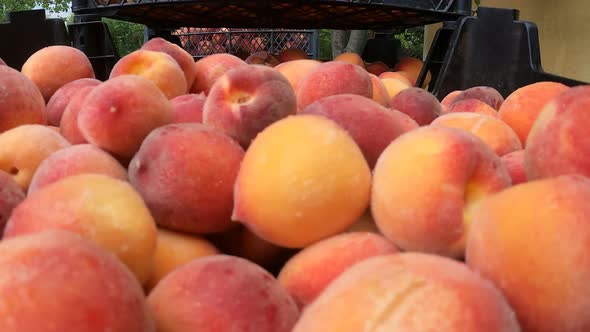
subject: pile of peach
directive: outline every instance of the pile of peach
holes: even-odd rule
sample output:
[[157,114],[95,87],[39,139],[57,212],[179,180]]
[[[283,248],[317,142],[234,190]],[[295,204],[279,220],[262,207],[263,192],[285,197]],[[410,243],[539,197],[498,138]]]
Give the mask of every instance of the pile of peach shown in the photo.
[[49,46],[33,54],[19,71],[0,63],[0,331],[165,332],[359,332],[363,331],[448,332],[590,332],[590,139],[590,86],[569,87],[552,81],[529,84],[504,97],[492,87],[478,86],[449,94],[441,101],[416,83],[423,62],[404,58],[393,71],[380,63],[368,64],[352,53],[327,62],[315,61],[296,49],[276,54],[254,54],[245,61],[228,54],[214,54],[196,62],[184,49],[161,39],[153,39],[138,50],[120,59],[105,82],[97,80],[87,56],[68,46]]

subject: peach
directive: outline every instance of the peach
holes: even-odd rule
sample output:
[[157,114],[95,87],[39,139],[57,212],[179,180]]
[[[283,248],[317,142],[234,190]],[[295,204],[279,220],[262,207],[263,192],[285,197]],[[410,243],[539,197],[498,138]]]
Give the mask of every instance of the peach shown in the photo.
[[[323,116],[315,115],[295,115],[276,122],[265,129],[257,136],[246,152],[239,171],[235,186],[233,219],[241,222],[262,239],[277,245],[289,248],[301,248],[347,229],[359,218],[368,206],[371,177],[371,172],[360,149],[345,129]],[[272,197],[272,204],[268,203]]]
[[46,124],[45,109],[45,102],[37,86],[29,79],[18,71],[7,66],[0,66],[0,133],[25,124]]
[[294,91],[297,91],[299,83],[305,76],[315,68],[321,64],[321,62],[315,60],[307,59],[302,60],[294,60],[282,63],[278,65],[274,68],[286,77],[290,83]]
[[401,80],[393,78],[383,78],[385,79],[381,79],[381,81],[385,87],[390,100],[395,97],[398,93],[406,89],[413,87],[409,84],[408,84]]
[[380,232],[376,225],[376,224],[370,213],[370,209],[367,209],[363,215],[350,227],[345,232],[368,232],[380,234]]
[[88,142],[81,132],[78,122],[79,113],[86,98],[95,87],[96,86],[87,86],[81,87],[73,93],[70,100],[61,116],[59,128],[59,132],[72,144],[84,144]]
[[275,69],[260,65],[250,65],[236,68],[229,71],[219,78],[211,89],[203,108],[203,123],[228,135],[240,143],[243,147],[247,147],[257,134],[272,123],[297,112],[296,96],[288,80]]
[[537,118],[527,138],[525,149],[525,163],[528,179],[531,180],[568,174],[578,174],[590,176],[590,160],[587,156],[587,152],[590,151],[590,141],[587,137],[586,132],[590,123],[590,119],[587,115],[587,111],[590,107],[590,86],[585,85],[568,89],[555,98],[545,106]]
[[514,131],[506,124],[496,117],[474,113],[450,113],[439,117],[432,122],[432,125],[440,125],[453,128],[463,129],[473,134],[483,140],[497,155],[501,157],[513,151],[521,150],[522,146],[518,137]]
[[259,52],[253,53],[248,56],[245,60],[246,64],[257,65],[264,65],[269,67],[273,67],[278,66],[279,62],[274,56],[269,53],[265,51],[261,51]]
[[124,56],[114,65],[110,74],[109,80],[120,76],[133,75],[139,76],[154,83],[168,99],[170,99],[188,93],[187,81],[185,74],[180,66],[173,57],[163,52],[140,49]]
[[69,142],[57,132],[45,126],[32,124],[33,125],[23,125],[6,131],[0,135],[0,170],[9,173],[22,189],[26,191],[35,172],[43,160],[56,151],[70,146]]
[[354,64],[360,66],[360,67],[365,68],[365,64],[363,60],[359,54],[352,52],[346,52],[337,56],[332,60],[335,61],[339,61]]
[[202,332],[227,331],[290,332],[299,317],[299,311],[294,301],[273,276],[257,265],[241,258],[224,255],[217,255],[197,259],[177,269],[164,278],[149,295],[148,302],[156,320],[158,331],[167,332],[202,331]]
[[63,45],[53,45],[41,49],[32,54],[25,62],[22,67],[21,72],[35,83],[41,92],[46,102],[49,101],[53,94],[60,88],[70,82],[84,78],[95,78],[95,74],[91,63],[87,56],[77,48]]
[[405,83],[410,86],[412,86],[413,85],[408,78],[408,74],[404,72],[399,72],[385,71],[377,76],[381,79],[388,79],[390,78],[397,79]]
[[127,180],[127,170],[115,159],[107,153],[100,149],[90,144],[82,144],[67,147],[54,152],[41,162],[32,179],[28,191],[29,194],[61,179],[70,176],[90,173],[107,175],[120,180]]
[[[401,59],[394,67],[394,70],[407,77],[413,87],[418,83],[416,82],[424,64],[422,60],[415,58],[410,57],[406,57]],[[428,71],[422,87],[426,87],[431,81],[431,75]]]
[[279,282],[291,295],[301,307],[305,307],[314,301],[334,279],[355,264],[368,258],[376,256],[397,253],[398,249],[381,235],[367,232],[350,232],[331,237],[310,245],[295,255],[285,264],[278,277]]
[[276,57],[276,58],[279,62],[280,63],[285,63],[285,62],[298,60],[309,59],[309,55],[303,50],[299,48],[287,48],[280,51]]
[[469,99],[476,99],[481,101],[487,104],[494,109],[498,111],[504,101],[504,99],[500,93],[495,89],[491,87],[487,86],[477,86],[465,90],[458,94],[453,100],[450,106],[457,102]]
[[442,109],[442,114],[457,113],[475,113],[494,117],[498,117],[498,112],[487,104],[477,99],[468,99],[454,102],[449,106]]
[[393,116],[402,127],[406,133],[407,132],[416,129],[420,127],[417,122],[408,115],[399,111],[395,110],[391,110],[391,112],[390,112]]
[[161,228],[158,229],[157,244],[156,250],[154,256],[151,274],[146,287],[151,290],[166,276],[175,270],[198,258],[220,254],[215,246],[205,239],[197,236],[170,231]]
[[61,231],[49,231],[0,241],[0,303],[1,331],[25,331],[48,332],[59,331],[110,332],[155,332],[155,324],[146,302],[142,289],[128,269],[114,257],[91,243],[69,232]]
[[475,271],[492,282],[501,290],[514,310],[524,331],[547,332],[590,331],[590,289],[587,284],[590,277],[590,256],[588,252],[590,240],[590,208],[587,203],[590,199],[590,179],[580,175],[564,175],[540,180],[536,180],[518,185],[486,198],[474,212],[473,223],[467,243],[466,263]]
[[[177,62],[184,74],[187,89],[193,85],[196,73],[195,62],[192,56],[185,50],[179,46],[159,37],[150,39],[140,48],[144,50],[164,52],[169,55]],[[189,90],[185,89],[185,93]]]
[[511,93],[506,99],[500,108],[498,114],[500,119],[512,127],[519,137],[523,145],[525,144],[529,133],[534,123],[542,109],[546,104],[559,95],[570,88],[562,83],[548,82],[539,82],[527,85],[520,88]]
[[84,138],[90,143],[99,147],[124,160],[130,159],[139,148],[145,137],[154,129],[173,122],[174,118],[174,110],[172,105],[163,93],[150,81],[139,76],[131,75],[125,75],[112,78],[92,90],[85,99],[79,111],[78,118],[78,126]]
[[55,126],[59,126],[61,121],[62,114],[73,97],[81,88],[89,86],[99,86],[102,82],[93,78],[82,78],[68,83],[58,89],[49,100],[45,111],[47,119],[47,124]]
[[441,104],[441,105],[443,109],[443,113],[445,113],[447,108],[449,107],[451,103],[453,103],[455,97],[459,95],[464,90],[456,90],[451,92],[442,99]]
[[436,97],[429,92],[421,88],[411,87],[399,92],[391,100],[391,108],[406,114],[416,121],[421,126],[429,125],[441,112],[441,106]]
[[372,214],[380,231],[390,240],[403,250],[427,252],[457,258],[463,257],[464,253],[466,236],[472,221],[472,212],[482,199],[510,186],[510,178],[500,159],[483,141],[467,131],[439,126],[427,126],[409,132],[399,137],[388,146],[382,154],[374,168],[371,201]]
[[244,152],[238,144],[226,135],[199,124],[185,123],[167,125],[153,131],[145,140],[129,165],[129,180],[140,193],[150,209],[158,225],[174,230],[195,233],[205,233],[220,232],[228,229],[232,226],[231,215],[233,204],[233,187]]
[[203,110],[206,99],[205,93],[200,93],[198,94],[190,94],[179,96],[171,100],[171,103],[174,109],[175,114],[175,118],[174,123],[202,123],[203,114]]
[[311,104],[300,113],[303,114],[314,114],[324,116],[332,120],[346,130],[355,141],[361,150],[369,166],[373,168],[382,151],[395,139],[406,131],[403,125],[392,115],[390,110],[365,97],[349,94],[343,94],[339,95],[331,96],[319,100]]
[[402,331],[413,332],[426,331],[449,332],[478,332],[485,331],[520,332],[519,324],[505,298],[494,285],[470,270],[463,264],[444,257],[419,253],[403,253],[371,257],[354,265],[334,280],[316,300],[306,308],[292,332],[314,332],[337,331],[342,332],[365,331]]
[[6,226],[4,236],[6,238],[41,232],[52,229],[59,229],[74,232],[91,241],[117,256],[134,274],[142,284],[147,280],[156,246],[156,227],[154,221],[141,197],[127,182],[100,174],[81,174],[64,178],[29,194],[26,199],[15,208]]
[[4,227],[11,214],[13,209],[25,198],[25,193],[21,187],[15,181],[9,174],[2,171],[0,171],[0,234],[3,234]]
[[386,107],[390,107],[390,98],[386,88],[382,81],[378,77],[373,74],[370,74],[372,85],[373,90],[373,94],[372,99],[376,102]]
[[247,65],[247,63],[241,59],[233,55],[225,53],[221,53],[219,54],[214,54],[206,56],[195,63],[195,68],[196,74],[194,82],[190,90],[191,93],[199,93],[204,92],[207,96],[214,82],[227,71],[236,67]]
[[387,72],[391,69],[386,64],[381,61],[377,61],[366,65],[366,70],[370,73],[374,75],[378,76],[385,72]]
[[2,65],[7,66],[7,65],[3,59],[1,57],[0,60],[0,65]]
[[526,182],[528,181],[525,168],[524,161],[524,150],[517,150],[502,156],[502,161],[504,165],[508,171],[512,180],[512,185],[515,185]]
[[371,78],[368,72],[359,66],[353,64],[340,61],[330,61],[321,64],[306,75],[300,82],[296,91],[298,108],[302,110],[315,101],[328,96],[340,94],[356,94],[372,99],[373,93]]

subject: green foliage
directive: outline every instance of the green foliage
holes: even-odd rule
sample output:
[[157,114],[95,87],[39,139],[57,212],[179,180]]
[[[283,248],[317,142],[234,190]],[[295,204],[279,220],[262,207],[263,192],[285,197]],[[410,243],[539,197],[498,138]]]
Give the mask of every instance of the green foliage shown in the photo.
[[406,29],[395,35],[396,39],[400,40],[402,48],[402,54],[405,56],[415,57],[418,58],[422,58],[423,54],[424,38],[424,27],[419,27]]
[[138,49],[143,45],[144,39],[144,25],[123,21],[103,18],[103,21],[107,24],[113,40],[113,44],[120,57],[124,56]]
[[35,8],[36,6],[40,6],[48,11],[52,13],[62,12],[66,11],[70,8],[71,2],[70,0],[0,0],[0,21],[5,21],[7,13],[11,11],[25,10],[29,10]]
[[318,41],[319,47],[319,59],[324,60],[328,60],[332,58],[331,39],[331,33],[329,29],[321,29],[319,33],[319,43]]

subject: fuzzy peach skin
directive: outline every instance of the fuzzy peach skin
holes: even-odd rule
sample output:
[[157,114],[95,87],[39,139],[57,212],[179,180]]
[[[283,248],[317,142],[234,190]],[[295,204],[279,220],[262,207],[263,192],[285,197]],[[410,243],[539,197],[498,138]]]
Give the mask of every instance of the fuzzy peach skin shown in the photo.
[[382,81],[378,77],[373,74],[370,74],[372,84],[373,88],[373,94],[372,99],[376,102],[386,107],[390,107],[390,98],[387,90],[385,86]]
[[514,151],[505,155],[501,158],[503,163],[508,171],[512,180],[512,185],[515,185],[526,182],[528,181],[525,168],[524,161],[524,155],[525,151],[522,149],[520,150]]
[[521,332],[513,311],[500,291],[491,283],[470,270],[463,264],[448,258],[420,253],[403,253],[371,257],[352,266],[333,281],[317,299],[306,308],[292,332],[320,332],[333,331],[346,332],[369,331],[393,331],[416,332],[432,331],[441,332]]
[[140,49],[124,56],[114,65],[109,77],[110,80],[117,77],[125,75],[136,75],[148,80],[155,84],[168,99],[170,99],[188,93],[187,81],[183,70],[173,57],[163,52]]
[[[406,57],[401,59],[394,67],[394,70],[407,77],[413,87],[416,85],[416,82],[424,64],[422,60],[415,58],[410,57]],[[426,87],[431,81],[431,75],[428,71],[422,87]]]
[[42,125],[22,125],[0,134],[0,170],[9,173],[22,189],[27,190],[34,174],[42,161],[54,152],[70,146],[70,143],[62,136],[54,130]]
[[66,84],[57,90],[48,101],[45,112],[47,119],[47,124],[54,126],[59,126],[60,124],[63,113],[73,97],[81,88],[89,86],[99,86],[102,82],[93,78],[82,78]]
[[3,233],[4,227],[11,214],[13,209],[21,202],[23,201],[26,195],[22,188],[15,181],[9,174],[2,171],[0,171],[0,235]]
[[390,69],[388,65],[381,61],[377,61],[365,65],[367,71],[372,74],[377,76],[381,75],[381,74],[389,71]]
[[203,114],[203,110],[206,99],[204,92],[199,94],[190,94],[179,96],[171,100],[171,103],[174,109],[175,115],[174,123],[202,123]]
[[503,96],[495,89],[491,87],[487,86],[477,86],[465,90],[458,94],[453,100],[451,104],[461,101],[469,99],[476,99],[481,101],[487,104],[498,112],[504,100]]
[[220,254],[215,246],[204,238],[198,236],[175,232],[159,228],[158,231],[156,252],[155,252],[150,277],[146,285],[149,290],[153,289],[162,279],[173,271],[198,258]]
[[363,68],[365,68],[365,64],[362,58],[357,53],[351,52],[346,52],[337,56],[332,60],[335,61],[339,61],[354,64],[359,66]]
[[420,127],[417,122],[408,115],[399,111],[395,110],[391,110],[391,114],[397,119],[398,123],[400,123],[406,132],[416,129]]
[[381,79],[391,78],[400,80],[408,85],[412,86],[412,84],[410,81],[407,77],[407,73],[406,73],[388,71],[380,74],[377,76]]
[[174,230],[200,234],[224,231],[232,227],[231,216],[233,204],[233,187],[244,153],[243,149],[229,137],[217,131],[199,124],[186,123],[167,125],[154,130],[145,140],[130,163],[128,172],[130,181],[141,194],[151,211],[158,225]]
[[297,112],[296,96],[288,80],[276,70],[262,65],[250,65],[236,68],[229,71],[219,78],[210,91],[203,108],[203,123],[233,138],[243,146],[247,147],[257,134],[269,125],[287,116]]
[[413,119],[421,126],[428,125],[441,114],[442,109],[440,104],[436,97],[429,92],[421,88],[412,87],[412,88],[405,89],[394,96],[391,100],[391,108],[399,111],[408,115]]
[[189,331],[212,332],[223,331],[290,332],[299,317],[299,311],[294,301],[273,276],[257,265],[241,258],[224,255],[217,255],[197,259],[177,269],[164,278],[149,295],[148,302],[156,320],[158,332],[184,332]]
[[110,79],[94,89],[85,99],[79,111],[78,118],[78,126],[84,138],[90,143],[99,147],[124,160],[130,159],[136,153],[144,139],[152,130],[173,122],[174,118],[174,110],[172,105],[163,93],[152,82],[139,76],[131,75],[124,75]]
[[512,127],[519,137],[523,145],[525,144],[529,133],[535,121],[545,105],[559,95],[570,88],[563,84],[555,82],[547,82],[539,82],[524,86],[516,90],[507,97],[499,110],[499,114],[500,119]]
[[73,47],[61,45],[53,45],[41,49],[31,55],[25,62],[22,67],[21,72],[35,83],[41,92],[46,102],[49,101],[53,94],[60,88],[70,82],[84,78],[95,78],[95,74],[91,63],[86,55],[78,49]]
[[373,87],[369,73],[359,66],[353,64],[340,61],[330,61],[321,64],[305,76],[300,82],[296,91],[298,108],[303,109],[315,101],[328,96],[340,94],[357,94],[371,99],[373,95]]
[[46,124],[45,109],[45,102],[37,86],[29,79],[18,71],[7,66],[0,66],[0,133],[13,128],[26,124]]
[[65,108],[60,120],[59,130],[60,134],[68,140],[72,144],[84,144],[88,143],[87,139],[83,136],[78,123],[78,116],[83,104],[85,101],[87,96],[94,90],[95,86],[82,86],[73,93],[69,102]]
[[0,65],[2,65],[7,66],[7,65],[0,57]]
[[345,129],[323,116],[315,115],[296,115],[276,122],[260,133],[246,152],[239,171],[235,186],[233,220],[239,221],[264,240],[280,246],[291,248],[300,248],[343,231],[354,223],[368,206],[370,190],[371,172],[360,149]]
[[196,74],[195,62],[192,56],[185,50],[179,46],[159,37],[150,39],[140,48],[144,50],[163,52],[169,55],[177,62],[184,74],[187,89],[191,87],[194,82]]
[[236,67],[247,65],[247,63],[241,59],[233,55],[225,53],[221,53],[217,54],[211,54],[195,62],[196,73],[195,80],[190,90],[191,93],[199,93],[203,92],[207,95],[215,81],[227,71]]
[[432,125],[438,125],[465,130],[475,135],[484,141],[497,155],[501,157],[513,151],[521,150],[522,146],[518,137],[514,131],[507,124],[495,117],[474,113],[450,113],[439,117],[432,122]]
[[371,199],[371,211],[378,227],[385,236],[403,250],[433,253],[456,258],[463,258],[466,237],[472,221],[472,211],[483,198],[506,188],[511,184],[509,175],[498,156],[480,139],[464,130],[439,126],[428,126],[414,130],[399,137],[388,146],[379,159],[373,173],[373,183]]
[[155,323],[147,305],[144,293],[132,274],[118,259],[91,243],[70,232],[55,230],[0,241],[0,304],[0,318],[0,331],[32,331],[39,332],[72,331],[99,332],[107,331],[118,332],[155,332]]
[[309,55],[303,50],[299,48],[286,48],[277,54],[276,58],[280,63],[284,63],[290,61],[309,59]]
[[463,90],[456,90],[451,92],[442,99],[441,102],[440,101],[443,111],[444,114],[446,110],[454,100],[454,98],[460,94]]
[[134,274],[142,284],[147,280],[156,246],[156,227],[153,219],[141,197],[127,182],[100,174],[82,174],[64,178],[32,193],[14,209],[5,229],[4,237],[9,238],[26,234],[41,232],[52,229],[60,229],[74,232],[95,243],[118,257]]
[[395,97],[397,94],[406,89],[408,89],[412,87],[411,85],[402,80],[394,78],[382,78],[381,81],[386,89],[388,95],[390,99],[390,105],[391,103],[391,99]]
[[294,91],[298,91],[297,90],[299,83],[310,71],[314,69],[322,63],[318,61],[310,59],[306,59],[302,60],[294,60],[282,63],[273,68],[275,69],[285,76],[290,83]]
[[28,191],[29,194],[61,179],[70,176],[89,173],[96,174],[104,174],[120,180],[127,180],[127,170],[114,158],[104,151],[90,144],[81,144],[67,147],[53,153],[43,160],[37,169],[31,181]]
[[285,264],[278,277],[279,283],[288,291],[298,304],[302,308],[313,302],[333,280],[353,265],[368,258],[376,256],[397,253],[398,249],[381,235],[368,232],[348,232],[328,238],[307,247],[295,255]]
[[590,176],[590,160],[587,156],[587,152],[590,151],[590,140],[586,134],[586,129],[590,124],[590,119],[587,115],[587,111],[590,107],[590,86],[585,85],[568,89],[546,105],[540,113],[529,134],[525,147],[525,166],[529,180],[544,178],[568,174],[578,174]]
[[461,101],[453,102],[449,107],[443,108],[441,114],[460,113],[474,113],[486,115],[494,117],[498,117],[498,112],[487,104],[477,99],[467,99]]
[[369,167],[373,168],[382,151],[395,139],[406,131],[403,123],[400,123],[390,110],[365,97],[349,94],[341,94],[320,99],[307,107],[299,114],[313,114],[325,116],[334,121],[348,132],[360,148],[368,163]]
[[590,277],[590,256],[588,252],[590,241],[590,208],[587,203],[590,198],[590,180],[580,175],[564,175],[518,185],[485,199],[473,214],[474,222],[468,239],[466,261],[469,266],[499,287],[515,311],[524,331],[539,332],[577,332],[590,330],[590,289],[587,282]]

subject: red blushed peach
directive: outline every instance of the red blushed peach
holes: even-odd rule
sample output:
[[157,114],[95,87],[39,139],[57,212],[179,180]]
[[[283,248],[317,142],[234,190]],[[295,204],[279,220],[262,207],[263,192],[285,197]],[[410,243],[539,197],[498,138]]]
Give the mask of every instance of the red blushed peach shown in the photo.
[[332,331],[345,332],[368,331],[396,331],[479,332],[484,331],[521,332],[513,311],[500,291],[491,283],[470,270],[465,265],[450,259],[438,256],[416,253],[402,253],[371,257],[352,266],[333,281],[318,298],[305,309],[292,332],[321,332]]
[[300,81],[310,72],[322,63],[315,60],[307,59],[304,60],[295,60],[282,63],[278,65],[274,68],[286,77],[289,81],[294,91],[297,91],[298,86]]
[[378,61],[366,65],[366,70],[370,73],[374,75],[378,76],[385,72],[388,72],[390,69],[386,64],[380,61]]
[[119,332],[155,332],[155,325],[142,289],[128,269],[116,258],[89,242],[71,233],[63,231],[48,231],[42,233],[4,240],[0,244],[0,304],[0,318],[0,331],[34,331],[38,332],[69,331],[100,332],[106,331]]
[[9,174],[2,171],[0,171],[0,234],[3,234],[4,227],[11,214],[13,209],[25,198],[25,193],[21,187],[12,178]]
[[148,302],[156,320],[158,331],[171,332],[198,331],[206,332],[223,331],[289,332],[299,318],[299,311],[294,301],[273,276],[257,265],[241,258],[223,255],[198,258],[172,272],[161,281],[149,295]]
[[78,126],[84,138],[90,143],[99,147],[124,160],[130,159],[136,152],[147,135],[156,128],[174,122],[174,111],[172,105],[163,93],[150,81],[139,76],[131,75],[124,75],[110,79],[92,90],[85,99],[79,111],[78,118]]
[[156,244],[156,227],[154,221],[141,197],[127,182],[100,174],[82,174],[67,177],[44,187],[28,195],[26,199],[16,207],[6,225],[4,238],[8,238],[55,229],[70,231],[79,235],[117,256],[135,275],[142,284],[148,279]]
[[186,82],[186,88],[191,87],[194,81],[196,73],[194,58],[189,53],[179,46],[159,37],[157,37],[150,40],[143,45],[140,49],[146,50],[163,52],[171,56],[178,64],[183,71]]
[[40,125],[22,125],[0,134],[0,170],[10,174],[13,179],[18,183],[23,190],[27,190],[34,174],[41,162],[51,154],[56,151],[70,146],[70,144],[65,138],[55,131],[46,126]]
[[231,215],[233,204],[233,188],[238,169],[244,153],[241,147],[229,137],[217,131],[199,124],[186,123],[167,125],[153,131],[145,140],[129,165],[129,178],[134,187],[140,192],[158,224],[169,229],[194,233],[208,233],[225,231],[232,226]]
[[440,125],[453,128],[463,129],[473,134],[481,139],[500,157],[517,150],[521,150],[522,146],[518,137],[514,131],[506,124],[497,118],[485,115],[474,113],[449,113],[435,119],[431,125]]
[[391,99],[395,97],[398,93],[406,89],[413,87],[409,84],[408,84],[401,80],[393,78],[386,78],[381,80],[382,83],[385,87],[388,95],[390,99],[390,105],[391,103]]
[[337,61],[339,61],[354,64],[363,68],[365,68],[365,64],[362,58],[357,53],[351,52],[346,52],[337,56],[332,60]]
[[16,70],[3,65],[0,69],[0,133],[13,128],[26,124],[46,124],[45,109],[45,102],[39,90],[35,84],[25,76]]
[[314,114],[324,116],[334,121],[348,132],[360,148],[370,167],[373,168],[382,151],[395,139],[406,131],[403,124],[399,123],[390,110],[365,97],[349,94],[342,94],[340,95],[330,96],[319,100],[311,104],[300,113],[303,114]]
[[97,86],[101,84],[101,81],[91,78],[82,78],[68,83],[57,90],[48,101],[45,113],[46,113],[47,121],[48,125],[59,126],[60,124],[62,115],[72,98],[81,88],[91,86]]
[[495,89],[491,87],[485,86],[476,86],[463,91],[456,96],[450,106],[458,102],[469,99],[476,99],[481,101],[485,103],[497,111],[499,110],[504,100],[501,94]]
[[395,110],[391,110],[391,114],[392,114],[394,118],[396,118],[398,123],[404,128],[405,132],[407,132],[416,129],[420,127],[417,122],[408,115],[399,111]]
[[421,126],[429,125],[437,116],[441,114],[441,107],[439,102],[436,97],[429,92],[421,88],[412,87],[412,88],[405,89],[394,96],[391,101],[391,108],[406,114],[416,121]]
[[260,65],[250,65],[236,68],[229,71],[214,84],[206,100],[203,111],[203,123],[224,133],[236,140],[244,147],[248,146],[258,133],[272,123],[297,112],[296,96],[288,80],[275,69]]
[[538,82],[520,88],[509,95],[500,108],[498,115],[500,119],[512,127],[519,137],[523,146],[531,129],[540,112],[546,104],[559,95],[570,88],[563,84],[555,82]]
[[37,169],[32,179],[28,192],[30,194],[35,191],[68,176],[91,173],[96,174],[104,174],[120,180],[127,180],[127,170],[115,159],[107,153],[100,149],[90,144],[81,144],[64,148],[53,153],[43,160]]
[[61,116],[59,131],[71,144],[84,144],[88,142],[80,130],[78,122],[78,116],[81,109],[82,105],[91,91],[96,87],[94,86],[84,86],[76,90],[72,95],[70,100]]
[[[233,219],[241,222],[263,239],[276,245],[289,248],[300,248],[343,231],[352,225],[367,208],[369,199],[371,172],[360,149],[344,128],[323,116],[306,114],[291,116],[272,124],[259,134],[247,150],[239,171],[235,186]],[[272,205],[268,202],[272,196]]]
[[390,98],[386,88],[382,81],[376,76],[372,74],[370,74],[372,84],[373,88],[373,94],[372,99],[376,102],[386,107],[390,106]]
[[315,101],[328,96],[340,94],[357,94],[371,99],[373,95],[373,86],[369,73],[359,66],[353,64],[340,61],[330,61],[321,64],[310,72],[299,82],[299,86],[296,91],[298,108],[303,109]]
[[309,59],[309,55],[304,51],[302,49],[296,48],[286,48],[288,49],[284,49],[277,55],[276,59],[281,63],[297,60]]
[[372,214],[381,232],[402,250],[429,252],[457,258],[463,257],[465,248],[465,240],[472,221],[472,211],[484,197],[500,191],[510,186],[510,178],[499,157],[480,139],[464,130],[439,126],[428,126],[414,130],[399,137],[388,146],[379,159],[374,169],[371,202]]
[[571,88],[560,94],[545,106],[537,118],[528,136],[525,149],[525,165],[529,180],[551,177],[568,174],[578,174],[590,176],[590,159],[588,155],[590,148],[590,140],[586,134],[587,129],[590,124],[590,119],[586,112],[590,107],[590,86],[585,85]]
[[195,69],[196,73],[195,80],[190,90],[191,93],[199,93],[204,92],[207,96],[212,86],[216,80],[229,70],[239,66],[247,65],[247,63],[241,59],[233,55],[225,53],[215,54],[209,55],[199,60],[195,64]]
[[486,198],[475,211],[467,245],[466,261],[469,267],[496,285],[502,292],[515,312],[523,331],[548,332],[558,331],[569,332],[590,331],[590,289],[587,284],[590,277],[590,256],[588,252],[590,241],[589,205],[590,195],[590,179],[580,175],[564,175],[541,180],[532,181],[518,185]]
[[140,49],[125,56],[118,61],[113,68],[110,74],[110,79],[125,75],[136,75],[150,81],[155,84],[168,99],[170,99],[188,93],[187,81],[184,72],[178,63],[169,55],[163,52],[159,52]]
[[21,72],[35,83],[41,92],[46,102],[49,101],[53,94],[60,88],[70,82],[84,78],[95,78],[95,74],[91,63],[86,55],[78,49],[73,47],[60,45],[55,45],[43,48],[31,55],[22,66]]
[[526,182],[528,181],[524,164],[524,150],[517,150],[502,156],[502,161],[504,165],[508,171],[511,177],[512,181],[512,185],[515,185]]
[[410,86],[412,86],[413,85],[407,77],[407,73],[397,72],[385,71],[377,76],[381,79],[390,79],[388,78],[400,80]]
[[498,112],[487,104],[479,100],[475,99],[466,99],[458,102],[454,102],[448,107],[442,109],[442,114],[459,113],[474,113],[496,117],[498,116]]
[[260,51],[262,52],[257,52],[252,54],[246,58],[245,62],[248,64],[255,65],[264,65],[269,67],[273,67],[278,66],[279,62],[274,56],[269,53],[265,51]]
[[0,60],[0,65],[2,65],[7,66],[7,65],[3,59],[1,57]]
[[190,94],[179,96],[171,100],[171,103],[174,109],[175,113],[175,123],[202,123],[203,114],[203,110],[206,99],[204,92],[199,94]]
[[315,300],[333,280],[346,270],[355,264],[368,258],[376,256],[397,253],[398,249],[381,235],[365,232],[350,232],[331,237],[307,247],[295,255],[285,264],[278,277],[279,282],[292,296],[301,308],[306,306]]
[[453,103],[455,97],[459,95],[464,90],[455,90],[447,95],[442,99],[441,104],[443,112],[441,113],[446,113],[446,111],[450,105],[452,103]]

